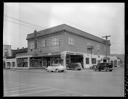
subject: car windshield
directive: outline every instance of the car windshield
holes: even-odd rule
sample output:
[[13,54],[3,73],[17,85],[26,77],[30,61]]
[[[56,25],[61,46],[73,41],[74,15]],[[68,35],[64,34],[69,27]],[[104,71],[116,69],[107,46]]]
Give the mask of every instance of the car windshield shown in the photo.
[[73,63],[72,66],[75,67],[80,67],[80,64],[78,63]]
[[98,65],[110,65],[107,63],[101,63]]

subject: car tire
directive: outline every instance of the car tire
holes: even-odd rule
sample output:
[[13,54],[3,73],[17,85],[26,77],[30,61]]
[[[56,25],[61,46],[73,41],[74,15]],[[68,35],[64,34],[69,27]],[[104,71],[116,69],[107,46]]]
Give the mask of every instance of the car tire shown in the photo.
[[55,72],[59,72],[57,68],[55,71]]

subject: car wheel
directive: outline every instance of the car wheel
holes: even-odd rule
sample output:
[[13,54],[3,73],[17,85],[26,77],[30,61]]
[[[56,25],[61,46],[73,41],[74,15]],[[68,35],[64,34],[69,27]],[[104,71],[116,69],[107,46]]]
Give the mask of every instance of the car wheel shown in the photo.
[[59,72],[57,68],[55,71],[58,72]]
[[113,70],[108,70],[111,71]]
[[61,72],[64,72],[64,70],[61,70]]

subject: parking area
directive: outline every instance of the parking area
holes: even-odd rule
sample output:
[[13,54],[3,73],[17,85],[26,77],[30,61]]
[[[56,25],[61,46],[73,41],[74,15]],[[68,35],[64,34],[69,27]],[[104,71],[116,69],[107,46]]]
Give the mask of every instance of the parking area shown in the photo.
[[4,96],[124,96],[124,70],[122,67],[116,69],[112,72],[95,72],[91,70],[74,71],[70,70],[60,73],[55,73],[47,72],[43,70],[37,69],[36,71],[35,69],[29,70],[4,70]]

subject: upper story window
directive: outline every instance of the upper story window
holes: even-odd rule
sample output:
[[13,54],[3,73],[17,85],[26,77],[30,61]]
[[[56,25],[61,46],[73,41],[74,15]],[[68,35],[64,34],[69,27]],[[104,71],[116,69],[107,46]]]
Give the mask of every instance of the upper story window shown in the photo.
[[30,45],[30,50],[32,51],[33,48],[34,50],[34,42],[31,42]]
[[42,47],[45,47],[46,45],[46,40],[42,40]]
[[52,46],[58,46],[59,44],[59,39],[55,38],[52,38],[51,43]]
[[70,45],[74,45],[74,39],[70,37],[68,39],[68,44]]

